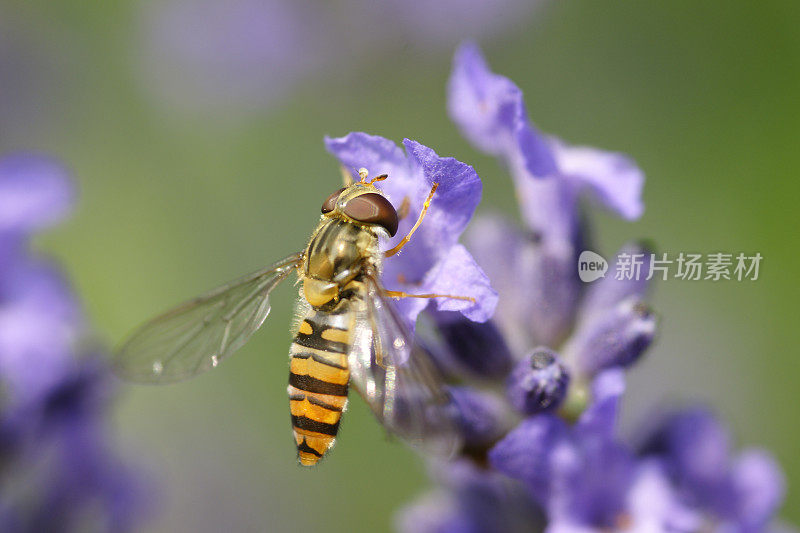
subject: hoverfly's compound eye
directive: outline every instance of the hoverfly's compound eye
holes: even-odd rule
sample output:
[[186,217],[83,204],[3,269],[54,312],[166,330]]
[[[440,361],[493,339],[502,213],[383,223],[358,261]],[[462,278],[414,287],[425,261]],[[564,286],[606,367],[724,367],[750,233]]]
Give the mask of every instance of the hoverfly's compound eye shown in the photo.
[[334,210],[339,196],[346,188],[341,188],[333,193],[326,199],[321,208],[321,212],[324,214],[328,213]]
[[360,222],[379,225],[386,229],[390,236],[394,236],[397,231],[399,222],[397,212],[390,202],[382,195],[378,193],[365,193],[349,200],[344,207],[344,213],[351,218]]

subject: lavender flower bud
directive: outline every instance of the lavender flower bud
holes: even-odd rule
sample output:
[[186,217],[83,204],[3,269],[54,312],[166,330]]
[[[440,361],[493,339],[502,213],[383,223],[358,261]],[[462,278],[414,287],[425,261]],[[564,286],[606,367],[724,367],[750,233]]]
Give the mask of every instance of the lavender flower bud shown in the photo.
[[[633,296],[640,300],[645,298],[650,282],[648,278],[654,246],[646,242],[632,242],[625,245],[616,253],[614,263],[605,277],[589,285],[581,305],[580,320],[588,320],[593,316],[607,312],[620,302]],[[630,279],[619,279],[610,273],[618,272],[620,259],[624,254],[631,257],[641,256],[641,264],[639,268],[639,275],[635,275]]]
[[634,363],[651,343],[655,336],[656,328],[656,318],[648,307],[633,296],[624,300],[607,312],[582,322],[563,350],[565,358],[575,363],[580,372],[587,375],[594,375],[604,369],[618,366],[627,367]]
[[569,382],[569,374],[556,353],[544,348],[537,348],[515,366],[508,380],[507,395],[512,405],[520,412],[530,415],[554,409],[561,403],[565,396]]
[[437,329],[444,345],[438,359],[448,373],[466,373],[473,377],[485,379],[499,378],[506,375],[512,367],[513,361],[511,353],[502,335],[493,322],[474,322],[452,312],[436,312],[435,317]]

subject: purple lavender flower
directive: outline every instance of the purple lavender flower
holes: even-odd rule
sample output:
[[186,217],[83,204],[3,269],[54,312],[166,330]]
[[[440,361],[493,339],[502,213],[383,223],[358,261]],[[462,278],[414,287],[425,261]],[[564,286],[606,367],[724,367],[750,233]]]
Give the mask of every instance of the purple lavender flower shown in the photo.
[[[728,432],[704,411],[686,411],[664,420],[638,448],[616,436],[615,427],[625,386],[625,370],[636,363],[655,337],[657,321],[644,301],[647,284],[642,277],[622,280],[609,275],[586,286],[578,279],[577,257],[587,243],[578,198],[585,193],[626,219],[641,215],[642,172],[624,155],[574,147],[540,133],[528,119],[521,91],[508,79],[490,72],[477,47],[469,44],[457,52],[449,93],[449,112],[466,137],[480,149],[497,157],[510,169],[525,224],[523,229],[497,216],[477,221],[468,236],[468,247],[491,280],[499,298],[495,316],[478,327],[456,314],[432,313],[432,333],[421,329],[423,339],[433,338],[433,354],[449,378],[460,382],[454,393],[454,410],[468,444],[455,464],[439,466],[435,474],[442,488],[402,514],[397,524],[402,531],[544,531],[551,533],[704,531],[749,533],[766,529],[783,497],[783,480],[776,463],[764,452],[750,450],[731,458]],[[621,252],[648,254],[646,246],[629,243]],[[505,414],[496,394],[486,392],[506,386]],[[476,493],[493,506],[490,510],[475,502]],[[492,370],[476,381],[479,367]],[[477,342],[460,342],[453,331]],[[498,472],[518,485],[504,485]],[[526,517],[522,524],[508,517]]]
[[[387,259],[384,264],[383,281],[388,289],[420,294],[431,293],[473,297],[475,301],[438,298],[432,301],[438,311],[457,311],[472,321],[484,322],[492,315],[498,298],[484,273],[463,245],[457,243],[481,197],[481,182],[473,168],[452,158],[438,156],[434,151],[412,140],[404,139],[405,152],[388,139],[356,132],[340,138],[326,138],[326,147],[350,171],[364,167],[374,176],[386,173],[390,178],[377,184],[397,209],[407,205],[407,213],[401,221],[396,236],[384,243],[384,250],[393,247],[408,233],[420,214],[424,202],[435,182],[438,186],[423,223],[400,254]],[[398,302],[398,307],[413,325],[418,314],[430,304],[431,300],[409,298]]]
[[3,467],[0,471],[0,527],[5,531],[75,531],[90,526],[99,531],[126,531],[132,528],[141,509],[138,482],[112,451],[106,437],[105,414],[110,397],[110,378],[99,355],[78,353],[76,346],[85,329],[79,305],[56,268],[26,251],[28,238],[35,231],[57,222],[71,209],[75,191],[66,171],[54,160],[37,155],[15,155],[0,160],[0,383],[6,393],[0,415],[0,451]]

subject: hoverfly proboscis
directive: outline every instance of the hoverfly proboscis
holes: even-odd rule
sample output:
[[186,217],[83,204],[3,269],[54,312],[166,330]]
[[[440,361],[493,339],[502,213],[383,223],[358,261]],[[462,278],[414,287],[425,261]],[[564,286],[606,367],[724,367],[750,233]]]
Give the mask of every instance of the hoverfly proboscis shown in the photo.
[[289,397],[292,423],[299,461],[303,465],[315,465],[333,445],[346,404],[349,384],[354,386],[386,429],[414,446],[445,456],[456,452],[461,442],[449,409],[449,397],[428,354],[414,342],[406,324],[389,299],[406,297],[429,298],[443,297],[473,300],[469,297],[387,291],[380,283],[383,259],[400,251],[420,225],[437,188],[434,184],[412,229],[395,247],[382,253],[379,242],[396,234],[399,224],[397,211],[374,183],[388,178],[385,174],[367,181],[367,170],[359,169],[359,182],[351,181],[328,197],[322,205],[322,217],[305,250],[188,302],[141,325],[118,350],[113,365],[115,372],[126,380],[149,383],[170,383],[190,378],[213,368],[243,345],[262,324],[270,312],[269,293],[294,271],[302,284],[290,352]]

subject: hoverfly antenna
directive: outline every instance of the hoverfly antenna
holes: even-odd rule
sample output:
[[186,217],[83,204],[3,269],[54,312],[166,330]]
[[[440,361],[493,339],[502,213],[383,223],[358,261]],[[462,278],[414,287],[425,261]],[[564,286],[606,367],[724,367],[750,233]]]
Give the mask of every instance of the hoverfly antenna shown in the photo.
[[389,177],[388,176],[387,174],[382,174],[372,179],[369,183],[369,185],[371,185],[376,182],[385,180]]
[[358,169],[358,173],[360,177],[360,183],[365,183],[368,176],[368,171],[366,168],[362,167]]

